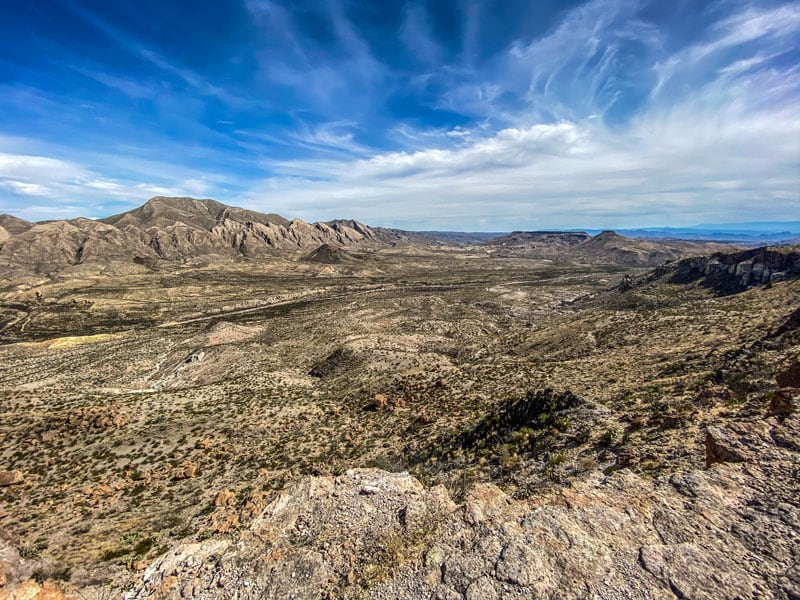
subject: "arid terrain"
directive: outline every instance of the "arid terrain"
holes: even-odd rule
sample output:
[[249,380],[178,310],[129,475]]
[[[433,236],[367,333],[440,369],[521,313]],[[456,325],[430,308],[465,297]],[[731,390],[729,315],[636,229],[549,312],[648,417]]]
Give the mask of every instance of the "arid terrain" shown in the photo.
[[353,221],[310,224],[184,199],[157,199],[134,212],[104,220],[31,224],[4,217],[0,236],[0,598],[176,598],[361,598],[800,598],[800,423],[800,248],[743,249],[699,242],[629,240],[613,234],[516,234],[484,243],[370,228]]

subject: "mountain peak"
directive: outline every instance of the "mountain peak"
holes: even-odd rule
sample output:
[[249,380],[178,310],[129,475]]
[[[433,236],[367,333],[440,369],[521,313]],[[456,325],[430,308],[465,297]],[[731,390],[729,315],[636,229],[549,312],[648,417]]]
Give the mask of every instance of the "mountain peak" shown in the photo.
[[156,196],[147,201],[144,205],[130,211],[106,218],[103,222],[120,227],[131,225],[145,229],[152,227],[166,227],[181,223],[194,228],[210,231],[217,225],[228,219],[244,223],[249,222],[286,226],[289,222],[279,215],[267,214],[236,207],[232,207],[211,199],[197,199],[189,197],[178,197]]
[[599,241],[620,240],[625,238],[612,230],[605,230],[593,237],[594,240]]
[[31,224],[11,216],[0,217],[0,255],[11,258],[21,271],[35,269],[51,272],[86,262],[105,264],[111,261],[129,261],[133,256],[143,260],[182,260],[201,257],[255,257],[273,255],[277,252],[293,252],[326,245],[317,261],[345,260],[346,256],[329,249],[366,244],[394,244],[399,237],[391,232],[378,231],[354,222],[349,226],[343,221],[333,228],[323,223],[307,223],[299,219],[289,221],[277,214],[266,214],[243,208],[229,206],[211,199],[156,196],[137,208],[100,220],[80,218]]
[[0,214],[0,227],[1,227],[11,234],[17,234],[22,233],[33,227],[33,223],[24,220],[9,214]]

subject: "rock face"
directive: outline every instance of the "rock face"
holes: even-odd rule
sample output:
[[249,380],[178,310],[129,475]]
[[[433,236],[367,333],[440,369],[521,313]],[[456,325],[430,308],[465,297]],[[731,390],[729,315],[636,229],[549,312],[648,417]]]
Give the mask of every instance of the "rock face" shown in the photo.
[[761,416],[708,429],[718,458],[708,469],[679,472],[656,479],[644,479],[623,468],[607,476],[598,471],[565,487],[525,500],[514,500],[492,484],[477,484],[458,507],[441,487],[426,489],[409,474],[357,469],[338,477],[306,477],[285,490],[236,541],[225,538],[179,546],[151,564],[127,599],[164,598],[451,598],[455,599],[592,598],[800,598],[800,488],[796,476],[799,446],[785,443],[800,438],[798,417]]
[[706,451],[706,467],[718,463],[743,462],[746,457],[746,451],[736,439],[723,430],[716,427],[708,427],[706,434],[706,439],[705,443]]
[[737,293],[751,287],[800,277],[800,253],[795,249],[775,249],[763,247],[734,253],[718,253],[708,256],[684,259],[675,264],[664,267],[660,274],[669,274],[671,283],[687,283],[698,281],[722,295]]

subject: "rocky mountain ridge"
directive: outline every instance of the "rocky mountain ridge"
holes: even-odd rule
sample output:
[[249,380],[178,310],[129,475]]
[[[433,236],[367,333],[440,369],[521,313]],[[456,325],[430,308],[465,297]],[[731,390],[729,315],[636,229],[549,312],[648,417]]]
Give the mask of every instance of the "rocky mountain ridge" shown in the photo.
[[217,260],[264,259],[281,255],[307,254],[322,246],[334,248],[362,247],[387,247],[409,245],[441,245],[486,244],[493,252],[519,254],[539,258],[564,260],[589,264],[616,264],[632,266],[657,266],[688,255],[708,253],[710,246],[697,242],[662,241],[656,242],[626,238],[609,231],[593,237],[581,232],[517,232],[488,240],[475,235],[423,233],[368,226],[354,220],[338,220],[312,223],[225,205],[214,200],[179,197],[154,197],[138,208],[100,220],[81,218],[31,223],[9,215],[0,215],[0,274],[9,279],[54,275],[66,269],[80,267],[82,272],[106,270],[112,264],[155,266],[160,261],[207,263]]
[[79,218],[66,221],[49,221],[29,223],[8,215],[3,215],[0,221],[0,267],[9,274],[22,273],[50,274],[71,266],[91,264],[100,265],[115,261],[129,262],[137,257],[139,265],[160,260],[185,261],[213,258],[269,257],[277,254],[311,250],[324,244],[336,247],[367,245],[391,245],[404,243],[403,235],[370,227],[353,220],[337,220],[329,222],[307,223],[299,219],[289,221],[280,216],[227,206],[213,200],[155,197],[139,208],[101,220]]

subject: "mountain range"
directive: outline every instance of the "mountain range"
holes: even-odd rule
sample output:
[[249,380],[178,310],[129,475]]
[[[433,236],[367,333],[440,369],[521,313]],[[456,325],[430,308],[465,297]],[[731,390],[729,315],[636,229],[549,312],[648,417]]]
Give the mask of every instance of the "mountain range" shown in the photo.
[[301,250],[309,251],[322,245],[345,246],[367,245],[386,246],[408,243],[416,239],[415,235],[395,230],[372,228],[353,220],[307,223],[299,219],[289,220],[274,214],[264,214],[245,209],[233,207],[208,199],[154,197],[136,209],[100,220],[82,218],[31,223],[9,215],[0,215],[0,269],[8,274],[30,272],[42,275],[57,272],[71,266],[137,261],[140,265],[160,260],[175,261],[200,261],[215,258],[263,257]]
[[586,232],[515,232],[506,235],[481,233],[413,232],[365,225],[354,220],[338,220],[312,223],[225,205],[214,200],[183,197],[154,197],[138,208],[99,220],[80,218],[32,223],[10,215],[0,215],[0,275],[5,280],[56,274],[66,269],[79,268],[83,271],[107,271],[110,265],[136,264],[151,268],[163,261],[203,264],[221,260],[266,259],[277,256],[307,255],[319,248],[372,247],[389,247],[401,245],[454,245],[485,244],[488,250],[501,255],[511,253],[546,259],[558,258],[588,264],[607,263],[634,266],[656,266],[684,256],[718,250],[720,246],[698,241],[632,239],[610,231],[603,231],[593,236]]

